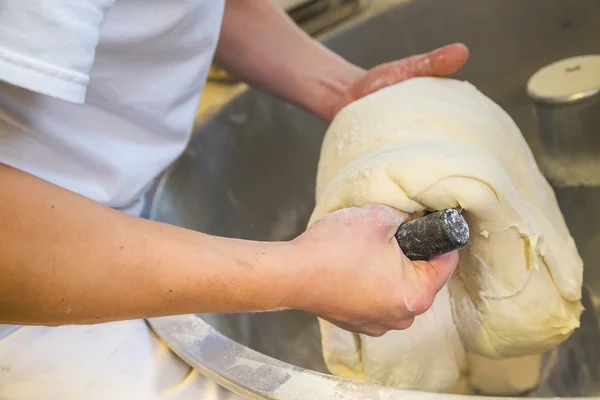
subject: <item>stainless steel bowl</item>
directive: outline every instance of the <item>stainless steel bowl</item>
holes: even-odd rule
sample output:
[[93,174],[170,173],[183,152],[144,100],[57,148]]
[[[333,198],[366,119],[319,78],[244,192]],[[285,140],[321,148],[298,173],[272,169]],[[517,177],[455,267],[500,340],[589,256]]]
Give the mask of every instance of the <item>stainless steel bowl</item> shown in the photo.
[[[154,198],[151,215],[153,219],[216,235],[259,240],[283,240],[292,238],[304,229],[313,206],[314,186],[319,149],[327,125],[302,111],[251,89],[229,104],[195,133],[186,151],[162,177]],[[368,67],[456,41],[462,41],[470,47],[472,56],[468,64],[456,77],[469,80],[511,114],[538,157],[543,155],[533,103],[527,95],[526,82],[539,68],[561,59],[579,55],[600,53],[600,2],[596,0],[535,0],[517,1],[495,0],[421,0],[394,2],[381,0],[383,4],[396,4],[388,8],[366,10],[361,17],[323,38],[325,44],[358,65]],[[220,315],[191,315],[155,319],[150,322],[158,334],[187,362],[227,387],[253,398],[284,399],[396,399],[406,396],[449,400],[449,395],[418,393],[357,383],[328,375],[321,357],[318,327],[315,316],[295,311],[275,313]],[[585,262],[586,306],[581,328],[557,350],[554,364],[546,370],[540,387],[528,396],[558,396],[565,397],[598,396],[600,386],[600,350],[596,308],[600,294],[600,246],[596,244],[600,231],[600,190],[561,187],[557,197]]]

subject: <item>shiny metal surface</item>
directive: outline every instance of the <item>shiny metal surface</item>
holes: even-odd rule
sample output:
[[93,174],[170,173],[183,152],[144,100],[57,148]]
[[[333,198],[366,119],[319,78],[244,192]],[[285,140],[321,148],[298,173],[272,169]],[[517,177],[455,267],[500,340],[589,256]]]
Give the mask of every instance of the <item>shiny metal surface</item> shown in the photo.
[[559,104],[572,103],[592,96],[600,92],[600,55],[581,55],[583,56],[573,57],[557,61],[538,70],[530,79],[527,84],[527,90],[529,95],[536,103],[547,104]]
[[[536,104],[535,110],[538,122],[539,138],[542,146],[543,156],[558,159],[568,157],[572,159],[580,159],[587,158],[596,159],[600,153],[600,135],[592,133],[600,133],[600,94],[596,94],[587,98],[563,104],[548,104],[542,103]],[[570,174],[574,176],[571,183],[565,181],[564,185],[575,186],[580,185],[581,177],[577,180],[577,176],[580,171],[571,168]],[[599,177],[595,179],[600,184],[600,171],[589,171]],[[553,171],[548,171],[550,175]],[[592,176],[589,180],[594,180]]]
[[[320,145],[326,124],[291,106],[251,90],[232,102],[194,135],[187,150],[164,176],[157,190],[151,213],[153,219],[217,235],[262,240],[284,240],[292,238],[304,229],[313,206],[314,182]],[[538,157],[543,153],[534,106],[526,91],[526,82],[535,71],[551,62],[576,55],[600,53],[600,0],[537,0],[517,1],[495,0],[418,0],[407,1],[382,12],[365,12],[366,17],[324,38],[325,45],[365,68],[455,41],[464,41],[472,50],[472,59],[456,77],[469,80],[509,112],[521,129]],[[252,398],[285,399],[397,399],[423,397],[434,399],[451,399],[446,395],[415,393],[361,384],[329,376],[321,359],[318,327],[314,316],[296,310],[276,313],[168,317],[150,321],[158,334],[186,361],[226,386]],[[600,350],[596,307],[600,302],[600,208],[598,204],[600,187],[560,187],[557,197],[585,262],[586,293],[582,327],[549,358],[542,385],[528,396],[556,396],[571,397],[600,395]]]
[[312,36],[324,31],[332,26],[341,22],[358,13],[361,9],[367,5],[368,0],[312,0],[305,4],[289,10],[288,13],[293,20],[306,32]]

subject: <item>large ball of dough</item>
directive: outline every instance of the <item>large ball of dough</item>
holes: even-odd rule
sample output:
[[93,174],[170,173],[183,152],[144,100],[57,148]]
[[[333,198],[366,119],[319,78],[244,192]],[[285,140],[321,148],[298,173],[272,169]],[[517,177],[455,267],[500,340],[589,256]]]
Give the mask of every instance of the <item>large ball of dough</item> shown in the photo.
[[316,205],[310,223],[327,214],[345,207],[382,203],[410,213],[462,206],[471,231],[470,243],[460,252],[460,266],[427,313],[417,318],[416,323],[406,331],[391,332],[378,339],[351,334],[321,320],[325,361],[333,374],[405,388],[448,392],[476,357],[465,358],[465,353],[474,353],[484,359],[500,359],[539,354],[560,344],[578,327],[581,310],[582,262],[560,212],[553,191],[539,171],[532,154],[516,125],[502,109],[468,83],[448,79],[416,78],[381,90],[349,105],[336,116],[324,139],[317,177]]

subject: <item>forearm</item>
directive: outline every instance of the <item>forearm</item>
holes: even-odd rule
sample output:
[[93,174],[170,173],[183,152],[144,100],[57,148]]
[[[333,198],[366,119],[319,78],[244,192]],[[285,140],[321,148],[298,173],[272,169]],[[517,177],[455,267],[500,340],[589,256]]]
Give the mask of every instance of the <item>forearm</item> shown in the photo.
[[301,107],[326,120],[331,118],[335,104],[350,85],[364,75],[365,71],[346,61],[311,38],[295,25],[285,13],[269,1],[261,0],[227,0],[221,34],[215,57],[217,64],[240,79],[255,87]]
[[299,284],[294,251],[289,243],[260,243],[214,237],[160,223],[130,217],[22,172],[0,164],[0,180],[3,186],[0,192],[0,323],[37,324],[49,325],[89,323],[190,313],[256,311],[288,306],[288,296],[294,296]]

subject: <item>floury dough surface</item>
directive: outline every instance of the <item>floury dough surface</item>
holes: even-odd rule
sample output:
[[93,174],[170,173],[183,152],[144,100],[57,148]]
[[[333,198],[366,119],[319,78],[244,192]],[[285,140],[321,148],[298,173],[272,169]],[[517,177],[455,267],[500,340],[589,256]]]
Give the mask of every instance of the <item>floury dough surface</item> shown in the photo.
[[[531,152],[514,122],[501,108],[466,82],[436,78],[416,78],[379,91],[346,107],[335,118],[324,139],[317,177],[316,204],[310,223],[327,214],[346,207],[382,203],[410,213],[462,206],[472,234],[468,245],[461,251],[459,267],[427,313],[416,318],[414,325],[407,330],[390,332],[379,339],[352,334],[320,320],[325,361],[332,373],[344,377],[398,387],[441,392],[451,391],[465,374],[473,387],[504,394],[517,393],[535,386],[538,375],[540,354],[565,340],[579,324],[583,265],[556,202],[553,191],[539,171]],[[510,363],[523,368],[523,380],[511,375]],[[487,369],[491,374],[472,374],[479,367]]]

